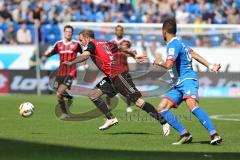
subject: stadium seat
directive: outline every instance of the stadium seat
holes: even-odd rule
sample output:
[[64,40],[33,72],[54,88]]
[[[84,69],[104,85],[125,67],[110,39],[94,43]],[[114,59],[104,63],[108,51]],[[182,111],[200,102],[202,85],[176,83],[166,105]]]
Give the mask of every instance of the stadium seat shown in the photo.
[[239,45],[240,43],[240,32],[236,32],[238,33],[233,33],[233,38]]
[[211,46],[215,47],[220,46],[220,45],[222,41],[220,35],[210,35],[209,38],[209,42]]

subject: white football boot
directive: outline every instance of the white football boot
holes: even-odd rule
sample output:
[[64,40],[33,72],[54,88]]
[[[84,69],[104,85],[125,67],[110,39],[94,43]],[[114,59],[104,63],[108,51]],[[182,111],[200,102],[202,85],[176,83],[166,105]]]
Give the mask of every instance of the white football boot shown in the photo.
[[118,122],[117,118],[113,118],[111,119],[107,119],[103,125],[99,127],[99,130],[105,130],[109,128],[114,125],[117,125],[118,123]]

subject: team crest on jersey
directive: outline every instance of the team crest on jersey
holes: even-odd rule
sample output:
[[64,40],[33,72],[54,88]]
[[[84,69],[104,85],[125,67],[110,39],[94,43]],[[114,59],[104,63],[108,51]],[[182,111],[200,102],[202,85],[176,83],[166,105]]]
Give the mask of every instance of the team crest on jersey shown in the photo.
[[170,55],[174,55],[175,49],[173,48],[169,48],[168,54]]

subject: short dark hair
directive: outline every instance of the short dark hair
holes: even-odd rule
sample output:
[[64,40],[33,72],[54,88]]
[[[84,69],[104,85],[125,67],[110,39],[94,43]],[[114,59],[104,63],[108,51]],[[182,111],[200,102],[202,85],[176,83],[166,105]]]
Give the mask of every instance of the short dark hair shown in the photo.
[[74,28],[70,25],[65,25],[64,27],[64,31],[68,28],[69,28],[73,31],[71,32],[74,32]]
[[176,34],[177,30],[177,26],[176,22],[174,18],[168,18],[168,19],[164,21],[162,28],[168,32],[168,33],[172,34]]
[[123,31],[124,29],[122,25],[118,25],[115,27],[115,31],[117,28],[121,28]]
[[81,34],[85,37],[95,38],[94,32],[91,30],[84,30],[78,34],[80,35]]

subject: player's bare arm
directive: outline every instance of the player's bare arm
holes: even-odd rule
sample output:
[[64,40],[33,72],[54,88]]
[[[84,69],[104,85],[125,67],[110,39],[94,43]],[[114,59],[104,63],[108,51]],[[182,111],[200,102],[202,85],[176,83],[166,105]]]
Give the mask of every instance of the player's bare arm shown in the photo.
[[165,63],[164,60],[161,58],[163,57],[158,57],[160,58],[156,58],[153,63],[153,65],[156,65],[164,67],[166,69],[171,69],[173,66],[174,62],[171,60],[167,60]]
[[127,48],[126,49],[121,47],[119,47],[120,50],[124,52],[127,56],[132,57],[136,60],[137,63],[141,63],[144,62],[147,58],[147,56],[145,55],[137,55],[137,52],[134,50]]
[[67,61],[63,62],[63,64],[68,65],[72,65],[78,63],[84,62],[85,61],[89,58],[90,54],[90,52],[89,51],[85,51],[81,54],[82,55],[78,57],[71,61]]
[[195,52],[196,51],[191,50],[190,53],[192,55],[192,59],[193,58],[200,63],[208,68],[212,71],[216,73],[218,73],[221,67],[221,65],[219,64],[212,64],[210,63],[204,58]]
[[50,57],[51,53],[50,54],[49,50],[46,50],[44,53],[45,58],[46,57]]
[[51,52],[50,49],[47,49],[44,53],[42,57],[41,56],[41,61],[45,61],[47,58],[51,56]]

